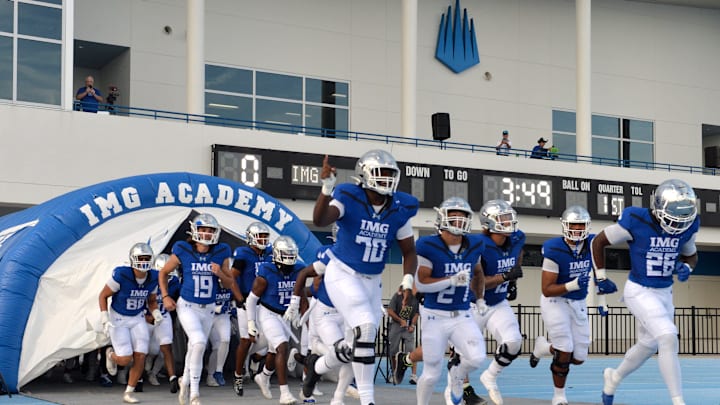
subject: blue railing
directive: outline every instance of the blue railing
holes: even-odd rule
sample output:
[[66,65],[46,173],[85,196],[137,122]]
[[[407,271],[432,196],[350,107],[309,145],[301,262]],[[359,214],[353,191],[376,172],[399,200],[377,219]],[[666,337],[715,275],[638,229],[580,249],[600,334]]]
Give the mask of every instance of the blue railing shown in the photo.
[[[433,148],[444,150],[456,150],[472,152],[499,154],[494,146],[469,144],[465,143],[375,134],[362,132],[301,126],[297,125],[274,123],[218,117],[210,115],[193,114],[116,105],[99,104],[100,110],[115,115],[143,117],[155,119],[182,121],[188,123],[198,123],[235,128],[242,128],[329,138],[370,141],[388,144],[394,144]],[[547,154],[543,159],[571,162],[589,162],[597,165],[692,173],[693,174],[720,175],[720,169],[677,164],[639,161],[560,153]],[[520,158],[531,158],[532,150],[514,149],[503,154]],[[75,102],[75,110],[79,110],[79,102]]]

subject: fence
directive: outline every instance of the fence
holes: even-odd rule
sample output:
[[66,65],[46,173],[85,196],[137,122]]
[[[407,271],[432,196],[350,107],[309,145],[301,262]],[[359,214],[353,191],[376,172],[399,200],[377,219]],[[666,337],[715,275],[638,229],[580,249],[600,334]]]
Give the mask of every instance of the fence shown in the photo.
[[[683,355],[715,355],[720,354],[720,308],[710,308],[687,307],[675,309],[675,323],[678,327],[679,345],[679,353]],[[595,355],[622,355],[637,341],[637,327],[634,316],[624,307],[610,307],[608,317],[602,317],[595,308],[588,308],[591,328],[591,343],[588,354]],[[513,307],[524,339],[521,353],[528,353],[532,351],[534,346],[536,337],[542,335],[547,336],[541,314],[540,306],[526,306],[518,305]],[[379,356],[385,355],[387,315],[381,324],[376,343],[376,350]],[[497,347],[495,339],[484,330],[488,353],[494,353]],[[420,343],[420,327],[416,333],[416,343]]]

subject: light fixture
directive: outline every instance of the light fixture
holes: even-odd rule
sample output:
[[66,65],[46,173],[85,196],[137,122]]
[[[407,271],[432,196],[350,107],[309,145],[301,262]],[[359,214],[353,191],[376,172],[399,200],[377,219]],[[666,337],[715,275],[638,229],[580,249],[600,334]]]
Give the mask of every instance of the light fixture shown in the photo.
[[284,113],[289,116],[298,116],[302,115],[300,113],[290,112],[288,112]]
[[265,122],[269,124],[287,125],[290,125],[290,123],[286,122],[278,121],[266,120]]
[[332,93],[331,96],[338,98],[347,98],[347,96],[346,94],[338,93]]
[[228,109],[237,109],[240,107],[233,105],[222,104],[216,103],[209,103],[208,106],[211,107],[221,108]]

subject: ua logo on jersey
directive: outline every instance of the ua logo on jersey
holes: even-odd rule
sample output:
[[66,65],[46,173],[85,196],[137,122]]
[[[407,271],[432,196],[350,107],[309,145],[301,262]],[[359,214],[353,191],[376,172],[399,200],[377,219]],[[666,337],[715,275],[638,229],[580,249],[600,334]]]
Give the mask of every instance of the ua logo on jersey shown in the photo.
[[653,251],[675,251],[678,247],[680,242],[679,238],[663,237],[650,237],[650,247],[653,248]]

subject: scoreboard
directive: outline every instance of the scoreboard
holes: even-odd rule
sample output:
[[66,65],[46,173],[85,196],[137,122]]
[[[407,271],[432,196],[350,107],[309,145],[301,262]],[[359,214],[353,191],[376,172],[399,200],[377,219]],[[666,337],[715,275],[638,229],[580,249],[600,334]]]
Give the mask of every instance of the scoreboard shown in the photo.
[[[401,172],[401,179],[398,189],[416,196],[422,208],[434,208],[447,198],[457,196],[466,199],[476,212],[486,200],[501,199],[508,201],[520,214],[550,217],[560,217],[567,206],[580,205],[587,208],[594,220],[616,220],[626,206],[648,207],[655,185],[559,176],[434,165],[415,162],[398,162]],[[320,175],[324,154],[316,154],[221,145],[213,145],[213,175],[233,180],[260,189],[276,198],[308,200],[315,200],[320,192]],[[700,202],[698,207],[702,226],[720,226],[720,214],[718,210],[720,191],[694,188]],[[351,182],[355,172],[356,157],[332,156],[328,160],[337,170],[338,183]]]

